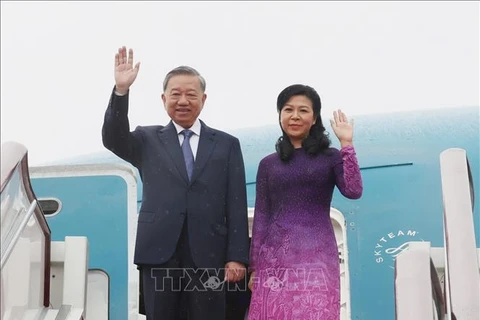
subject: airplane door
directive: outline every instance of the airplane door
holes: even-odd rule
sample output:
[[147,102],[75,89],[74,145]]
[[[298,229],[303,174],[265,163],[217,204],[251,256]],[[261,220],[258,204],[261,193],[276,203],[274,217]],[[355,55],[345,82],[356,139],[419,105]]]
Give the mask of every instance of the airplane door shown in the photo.
[[[65,236],[87,236],[89,245],[89,268],[87,294],[87,315],[96,315],[88,319],[108,320],[132,320],[138,318],[138,272],[133,262],[134,241],[136,234],[137,206],[137,193],[135,172],[129,167],[122,164],[103,164],[101,165],[77,165],[42,167],[31,168],[32,186],[47,219],[52,235],[52,241],[62,241]],[[58,204],[56,209],[53,198]]]

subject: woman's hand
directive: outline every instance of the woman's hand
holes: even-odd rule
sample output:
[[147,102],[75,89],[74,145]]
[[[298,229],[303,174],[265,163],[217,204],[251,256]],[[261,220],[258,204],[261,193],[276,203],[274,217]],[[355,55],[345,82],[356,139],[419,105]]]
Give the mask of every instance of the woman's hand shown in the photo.
[[340,142],[342,147],[348,146],[353,144],[353,129],[354,121],[352,120],[349,122],[345,114],[340,110],[333,112],[334,119],[330,121],[333,130]]
[[255,273],[255,272],[254,270],[251,274],[248,284],[248,288],[253,292],[253,288]]

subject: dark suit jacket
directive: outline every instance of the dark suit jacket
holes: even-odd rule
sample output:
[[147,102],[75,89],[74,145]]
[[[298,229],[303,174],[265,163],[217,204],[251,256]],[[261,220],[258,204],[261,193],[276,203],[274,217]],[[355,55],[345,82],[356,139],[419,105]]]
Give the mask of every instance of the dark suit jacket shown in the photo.
[[161,264],[169,260],[175,250],[184,221],[188,216],[188,233],[191,252],[193,260],[199,268],[222,268],[227,261],[235,261],[248,264],[249,247],[245,171],[240,145],[238,139],[226,133],[210,128],[201,121],[201,131],[192,180],[188,181],[185,164],[177,133],[172,122],[165,126],[140,126],[130,133],[128,117],[128,94],[124,96],[116,96],[113,91],[106,111],[102,131],[103,145],[115,154],[138,168],[143,182],[143,197],[138,219],[138,225],[134,260],[134,264]]

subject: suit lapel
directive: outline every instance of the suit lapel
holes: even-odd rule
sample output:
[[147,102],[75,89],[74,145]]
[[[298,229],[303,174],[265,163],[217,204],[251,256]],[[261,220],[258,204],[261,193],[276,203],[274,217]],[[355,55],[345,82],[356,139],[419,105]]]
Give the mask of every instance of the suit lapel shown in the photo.
[[201,121],[201,131],[200,136],[199,143],[195,160],[194,168],[192,176],[191,183],[195,181],[198,177],[204,168],[207,163],[216,144],[215,132],[208,127]]
[[166,150],[183,180],[188,184],[188,178],[186,170],[185,162],[181,148],[179,143],[177,131],[171,121],[168,125],[158,131],[158,135],[161,141],[164,145]]

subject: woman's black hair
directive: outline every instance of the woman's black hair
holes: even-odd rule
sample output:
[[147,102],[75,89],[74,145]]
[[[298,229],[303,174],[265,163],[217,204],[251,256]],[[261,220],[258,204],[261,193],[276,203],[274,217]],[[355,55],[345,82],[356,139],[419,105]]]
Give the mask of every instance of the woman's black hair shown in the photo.
[[316,120],[312,126],[307,137],[302,142],[302,147],[308,154],[313,155],[320,153],[324,153],[329,149],[331,142],[322,121],[320,112],[321,108],[321,100],[316,90],[309,86],[298,84],[294,84],[284,89],[279,95],[277,99],[277,108],[279,115],[280,126],[283,134],[277,141],[275,146],[277,154],[279,155],[282,161],[288,161],[292,156],[294,151],[294,147],[286,133],[281,126],[281,111],[289,99],[294,96],[304,96],[311,100],[313,109],[314,117]]

